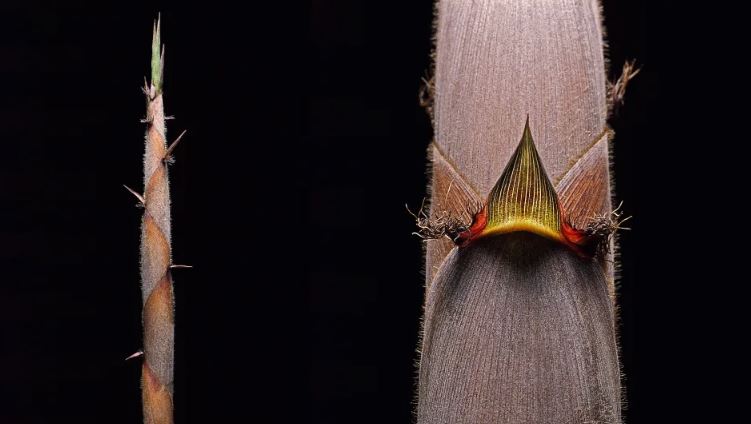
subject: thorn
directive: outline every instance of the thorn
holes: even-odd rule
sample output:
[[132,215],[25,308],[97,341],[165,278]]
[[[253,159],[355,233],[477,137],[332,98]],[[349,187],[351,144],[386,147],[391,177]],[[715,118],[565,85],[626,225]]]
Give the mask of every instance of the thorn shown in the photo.
[[172,157],[172,153],[179,143],[184,135],[186,134],[187,130],[183,130],[181,134],[171,143],[166,152],[163,159],[163,162],[169,163],[173,163],[174,161]]
[[171,269],[192,269],[193,267],[194,266],[188,265],[173,264],[168,267]]
[[125,358],[125,362],[126,361],[137,358],[144,355],[144,351],[140,350]]
[[143,196],[130,188],[126,185],[123,184],[123,188],[124,187],[132,194],[138,199],[140,205],[138,206],[142,207],[145,207],[145,200]]
[[164,119],[167,120],[173,120],[176,118],[172,115],[167,115],[169,116],[165,116]]

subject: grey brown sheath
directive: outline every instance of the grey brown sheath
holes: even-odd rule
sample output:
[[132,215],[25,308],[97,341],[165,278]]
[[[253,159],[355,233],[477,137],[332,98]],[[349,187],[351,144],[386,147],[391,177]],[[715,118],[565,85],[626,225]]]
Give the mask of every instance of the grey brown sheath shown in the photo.
[[[488,235],[459,246],[447,237],[426,241],[426,302],[419,374],[417,423],[551,423],[621,423],[620,371],[615,326],[612,253],[587,256],[550,237],[523,230]],[[607,216],[611,210],[607,84],[599,3],[595,0],[439,0],[437,14],[433,113],[436,139],[429,149],[432,165],[429,215],[446,214],[468,222],[478,221],[470,205],[485,203],[501,176],[515,172],[508,164],[520,162],[518,148],[527,116],[541,167],[532,171],[556,190],[558,206],[572,228],[583,228],[592,216]],[[518,181],[508,197],[525,188]]]

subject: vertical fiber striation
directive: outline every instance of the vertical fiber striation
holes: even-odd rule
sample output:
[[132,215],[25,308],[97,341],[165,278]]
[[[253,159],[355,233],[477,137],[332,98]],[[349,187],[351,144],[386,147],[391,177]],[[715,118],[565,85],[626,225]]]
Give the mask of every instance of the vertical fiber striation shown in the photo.
[[556,193],[547,176],[534,144],[528,120],[521,141],[500,179],[490,192],[487,207],[488,221],[484,232],[491,233],[502,233],[523,230],[534,232],[560,240],[562,223]]
[[[416,414],[418,424],[459,423],[621,424],[621,387],[614,302],[612,255],[584,258],[568,246],[558,242],[540,229],[561,227],[561,217],[548,211],[560,210],[563,218],[581,228],[592,218],[611,213],[611,191],[609,162],[608,97],[619,98],[620,89],[607,90],[603,34],[598,0],[437,0],[433,117],[436,137],[429,149],[432,166],[430,216],[465,217],[468,204],[485,198],[501,207],[488,211],[486,228],[499,230],[459,248],[448,240],[428,240],[426,247],[426,289]],[[533,124],[535,153],[530,134],[523,129],[525,116]],[[519,133],[526,135],[518,151]]]
[[[603,35],[598,1],[542,0],[437,0],[434,88],[434,115],[435,139],[429,149],[432,160],[430,211],[459,216],[464,211],[451,200],[454,193],[439,189],[460,184],[470,188],[479,200],[485,199],[514,153],[527,116],[534,126],[534,139],[541,161],[563,204],[566,215],[575,224],[583,224],[595,214],[610,214],[611,195],[608,145],[612,134],[607,130],[608,100]],[[441,263],[452,248],[446,241],[429,241],[427,247],[426,286],[430,285]],[[606,277],[612,293],[613,289],[612,268]]]
[[166,130],[162,91],[162,82],[164,58],[160,37],[160,23],[158,19],[154,26],[152,46],[151,81],[144,89],[147,99],[146,126],[144,165],[144,212],[142,220],[141,259],[141,276],[143,300],[144,360],[142,367],[142,387],[144,423],[164,424],[173,422],[174,307],[172,281],[170,269],[171,259],[170,197],[167,164]]
[[613,308],[602,269],[595,261],[584,261],[564,245],[525,231],[478,239],[470,247],[451,250],[426,295],[423,350],[419,375],[419,396],[417,412],[419,424],[453,423],[620,424],[620,370],[618,365],[615,329],[612,324]]

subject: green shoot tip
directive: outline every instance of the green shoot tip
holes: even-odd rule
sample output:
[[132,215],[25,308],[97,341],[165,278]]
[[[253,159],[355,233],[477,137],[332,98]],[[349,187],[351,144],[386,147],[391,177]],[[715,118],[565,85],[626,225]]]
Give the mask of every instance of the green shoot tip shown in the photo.
[[153,25],[152,50],[151,67],[151,84],[155,91],[155,95],[161,93],[162,87],[162,82],[164,63],[164,47],[161,43],[160,28],[160,16],[159,14]]

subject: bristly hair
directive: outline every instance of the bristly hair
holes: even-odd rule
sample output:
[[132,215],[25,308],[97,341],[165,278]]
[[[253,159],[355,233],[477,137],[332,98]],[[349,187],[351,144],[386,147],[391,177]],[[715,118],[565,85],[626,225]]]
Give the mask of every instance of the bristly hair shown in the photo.
[[[417,212],[412,212],[407,205],[407,212],[415,219],[417,230],[413,234],[424,240],[435,239],[439,239],[443,237],[447,237],[456,243],[460,234],[468,230],[473,223],[468,221],[462,216],[456,216],[446,211],[431,211],[429,216],[426,210],[424,198],[421,206]],[[478,203],[472,203],[466,206],[467,215],[474,216],[482,209],[482,205]]]
[[629,230],[631,229],[622,225],[632,217],[630,216],[623,217],[623,213],[621,209],[623,201],[614,210],[606,214],[597,214],[588,222],[583,230],[586,235],[593,241],[594,247],[594,254],[598,257],[604,257],[611,252],[612,241],[618,230]]
[[435,128],[434,108],[436,53],[437,41],[437,33],[439,14],[439,1],[434,1],[433,8],[432,34],[431,38],[432,46],[430,53],[430,62],[428,70],[426,70],[425,75],[421,80],[421,84],[418,95],[419,104],[426,110],[430,120],[431,126]]
[[435,75],[431,73],[421,79],[421,84],[419,92],[419,105],[424,108],[429,117],[432,127],[435,128],[434,115],[435,82]]
[[625,61],[620,75],[614,82],[608,81],[607,83],[608,87],[607,96],[608,115],[611,116],[617,113],[620,107],[624,104],[625,98],[626,90],[630,81],[639,74],[641,68],[636,66],[636,60]]

